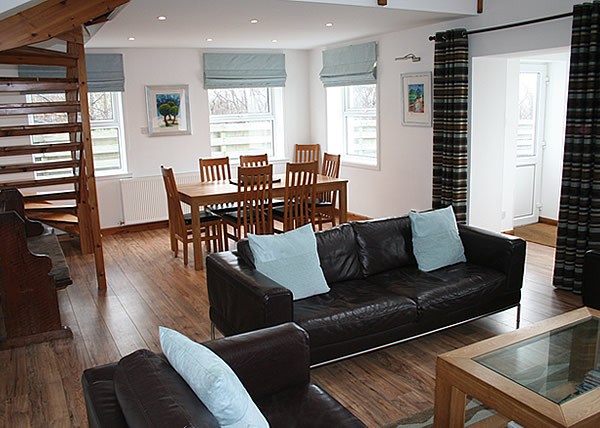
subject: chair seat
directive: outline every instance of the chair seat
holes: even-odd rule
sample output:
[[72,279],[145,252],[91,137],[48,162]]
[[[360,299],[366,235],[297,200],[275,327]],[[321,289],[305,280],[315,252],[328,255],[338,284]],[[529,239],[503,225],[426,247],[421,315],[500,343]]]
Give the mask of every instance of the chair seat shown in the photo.
[[[211,212],[203,210],[201,211],[200,212],[200,219],[201,223],[204,222],[218,221],[220,218],[220,216]],[[186,213],[188,214],[184,214],[184,218],[186,226],[187,225],[191,225],[192,223],[192,214],[190,213]]]
[[[281,217],[281,219],[284,215],[285,204],[281,204],[283,205],[277,207],[273,207],[273,216],[276,217]],[[309,212],[310,214],[310,209]]]
[[[238,211],[236,210],[234,211],[232,211],[224,213],[222,215],[223,220],[225,220],[229,221],[233,223],[237,223],[238,215]],[[242,214],[241,218],[244,219],[243,212],[240,214]]]

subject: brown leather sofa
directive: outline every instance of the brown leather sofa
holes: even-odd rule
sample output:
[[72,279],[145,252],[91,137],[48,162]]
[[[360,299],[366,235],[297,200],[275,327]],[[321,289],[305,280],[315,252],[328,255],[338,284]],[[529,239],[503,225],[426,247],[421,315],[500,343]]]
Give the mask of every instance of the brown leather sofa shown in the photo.
[[[292,322],[283,325],[246,334],[211,341],[204,344],[223,359],[236,373],[252,398],[268,421],[271,428],[338,427],[360,428],[366,426],[334,399],[316,385],[310,383],[309,358],[309,339],[306,332]],[[192,427],[199,428],[220,426],[216,420],[197,397],[187,384],[169,364],[164,356],[147,350],[139,350],[115,363],[86,370],[81,377],[90,427],[98,428],[143,427]]]
[[207,257],[207,279],[211,322],[226,336],[293,321],[310,333],[311,364],[315,365],[394,343],[519,305],[525,261],[525,240],[466,226],[458,226],[467,261],[426,273],[418,270],[412,251],[412,238],[409,218],[404,216],[344,224],[316,234],[321,266],[331,291],[326,294],[293,301],[291,291],[256,271],[248,241],[239,241],[237,251],[211,254]]

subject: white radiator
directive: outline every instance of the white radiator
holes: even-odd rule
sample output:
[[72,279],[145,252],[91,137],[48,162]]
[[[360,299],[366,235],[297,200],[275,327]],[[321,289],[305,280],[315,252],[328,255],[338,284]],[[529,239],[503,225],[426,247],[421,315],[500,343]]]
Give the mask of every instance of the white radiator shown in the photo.
[[[120,180],[122,204],[123,210],[123,222],[125,225],[145,223],[164,220],[168,219],[168,214],[166,192],[162,176],[149,176],[145,177],[124,179]],[[194,183],[200,181],[199,173],[182,173],[175,176],[177,184],[183,184]],[[191,210],[187,204],[182,204],[184,213],[188,213]]]

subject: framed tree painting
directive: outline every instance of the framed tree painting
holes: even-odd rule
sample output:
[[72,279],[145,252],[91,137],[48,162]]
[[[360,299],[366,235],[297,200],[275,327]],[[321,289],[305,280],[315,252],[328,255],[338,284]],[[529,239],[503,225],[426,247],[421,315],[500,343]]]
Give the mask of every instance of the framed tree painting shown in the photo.
[[148,120],[148,135],[153,136],[178,135],[191,134],[189,103],[189,92],[188,85],[171,85],[169,86],[145,86],[147,114]]
[[420,73],[407,73],[401,75],[402,87],[403,114],[402,121],[403,125],[414,126],[421,126],[430,127],[432,123],[432,102],[431,75],[430,71]]

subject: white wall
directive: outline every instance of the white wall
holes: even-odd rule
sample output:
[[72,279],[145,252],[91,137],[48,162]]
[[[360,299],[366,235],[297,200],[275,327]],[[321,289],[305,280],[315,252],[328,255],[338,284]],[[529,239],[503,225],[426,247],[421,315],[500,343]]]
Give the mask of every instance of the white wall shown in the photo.
[[[483,15],[425,27],[385,34],[363,40],[376,40],[378,44],[379,121],[378,126],[381,161],[379,170],[342,166],[341,175],[349,180],[349,211],[376,217],[403,214],[412,209],[424,209],[431,207],[432,155],[432,129],[405,126],[401,124],[401,100],[400,73],[432,71],[434,43],[428,40],[428,36],[449,28],[461,28],[474,29],[526,20],[571,11],[578,0],[486,0]],[[476,57],[569,46],[571,38],[571,18],[516,28],[473,35],[469,37],[470,57]],[[325,47],[310,52],[310,89],[311,121],[313,140],[326,147],[326,104],[325,91],[317,76],[321,66],[321,52]],[[394,61],[395,57],[402,56],[410,52],[421,57],[421,62]],[[474,138],[470,143],[473,150],[481,141]]]
[[[176,173],[197,171],[199,157],[210,157],[208,106],[207,92],[203,87],[202,49],[115,49],[107,50],[91,49],[87,52],[118,52],[123,54],[125,78],[125,91],[123,95],[123,109],[128,169],[130,177],[138,177],[159,175],[161,164],[173,167]],[[141,130],[147,126],[144,85],[170,85],[172,84],[188,84],[190,99],[191,135],[150,137]],[[284,51],[286,58],[287,82],[284,91],[284,129],[287,155],[291,155],[293,144],[305,144],[311,142],[310,131],[310,121],[307,86],[308,51]],[[99,209],[102,228],[119,226],[123,220],[119,182],[120,176],[114,177],[99,177],[98,182]]]

